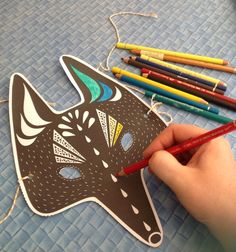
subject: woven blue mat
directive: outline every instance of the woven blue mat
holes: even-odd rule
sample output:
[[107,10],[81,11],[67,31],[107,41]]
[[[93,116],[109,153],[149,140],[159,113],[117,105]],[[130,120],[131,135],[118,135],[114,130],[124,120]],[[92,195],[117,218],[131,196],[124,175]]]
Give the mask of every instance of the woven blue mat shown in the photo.
[[[87,0],[51,1],[21,0],[0,0],[0,97],[7,98],[9,90],[9,79],[12,73],[17,72],[23,73],[47,101],[55,102],[58,110],[68,108],[77,103],[80,99],[64,73],[58,61],[61,54],[70,54],[80,58],[95,67],[105,60],[108,52],[115,42],[115,33],[108,20],[108,16],[119,11],[148,12],[154,12],[158,14],[158,19],[133,16],[114,17],[119,30],[122,42],[141,44],[156,47],[224,58],[230,60],[232,64],[236,66],[236,25],[236,2],[232,0],[195,0],[162,0],[134,1]],[[0,251],[7,251],[114,251],[154,251],[133,237],[117,223],[100,207],[94,203],[85,203],[52,217],[44,218],[33,214],[20,194],[12,215],[0,227]],[[184,251],[188,252],[205,251],[222,251],[221,246],[209,232],[206,227],[194,220],[180,204],[173,193],[161,182],[151,175],[147,175],[146,180],[153,200],[164,230],[164,239],[162,245],[155,251],[168,252]],[[9,131],[8,103],[0,105],[0,216],[4,215],[11,204],[17,185]],[[163,105],[159,110],[169,112],[177,123],[191,123],[209,129],[216,127],[218,123],[184,112]],[[224,80],[228,85],[227,95],[236,96],[236,77],[230,74],[214,71],[198,69],[199,71]],[[122,64],[120,58],[126,56],[127,52],[116,49],[110,60],[110,65],[130,69]],[[235,134],[225,136],[229,140],[235,154]],[[221,113],[233,118],[234,112],[221,108]]]

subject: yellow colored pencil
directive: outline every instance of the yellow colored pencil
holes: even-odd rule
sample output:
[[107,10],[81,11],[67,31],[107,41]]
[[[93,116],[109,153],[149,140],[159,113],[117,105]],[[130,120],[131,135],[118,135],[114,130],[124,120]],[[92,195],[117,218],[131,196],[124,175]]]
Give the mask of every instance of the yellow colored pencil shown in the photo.
[[195,72],[185,68],[172,64],[165,62],[161,60],[144,55],[141,55],[140,58],[141,58],[148,61],[164,66],[181,72],[184,73],[200,78],[201,78],[208,81],[213,83],[217,85],[223,85],[224,83],[218,79]]
[[158,82],[154,81],[151,80],[141,76],[125,70],[121,69],[117,67],[113,67],[112,70],[113,74],[122,74],[135,79],[143,82],[149,85],[151,85],[162,89],[172,93],[180,96],[191,100],[196,102],[204,104],[208,104],[208,102],[201,98],[197,96],[187,93],[171,87],[165,85]]
[[175,56],[184,58],[188,59],[192,59],[201,61],[208,62],[216,64],[225,65],[229,63],[228,61],[223,59],[204,56],[192,54],[180,52],[178,52],[167,50],[156,48],[147,47],[134,44],[122,43],[120,42],[116,44],[116,48],[131,50],[133,49],[151,51],[156,52],[163,53],[167,55]]

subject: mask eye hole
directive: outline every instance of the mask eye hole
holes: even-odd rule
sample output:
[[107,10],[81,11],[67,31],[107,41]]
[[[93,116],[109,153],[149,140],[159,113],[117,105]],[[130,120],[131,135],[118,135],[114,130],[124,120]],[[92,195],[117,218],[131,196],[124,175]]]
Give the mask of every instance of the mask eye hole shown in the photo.
[[79,169],[78,168],[67,166],[69,167],[64,167],[60,169],[59,173],[63,178],[71,180],[80,178],[81,177],[81,173]]
[[124,151],[128,151],[132,146],[134,141],[132,134],[129,132],[128,132],[124,134],[121,140],[121,145]]

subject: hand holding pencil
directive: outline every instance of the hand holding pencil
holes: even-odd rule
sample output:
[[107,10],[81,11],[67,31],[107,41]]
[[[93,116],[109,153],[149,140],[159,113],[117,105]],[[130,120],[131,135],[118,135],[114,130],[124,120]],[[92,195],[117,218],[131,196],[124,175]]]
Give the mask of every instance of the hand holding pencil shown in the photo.
[[236,239],[235,241],[236,227],[236,163],[228,141],[221,137],[216,138],[208,143],[201,146],[192,152],[186,165],[179,163],[175,157],[166,151],[158,151],[169,147],[205,133],[205,130],[191,125],[172,125],[162,132],[144,152],[145,159],[152,156],[149,162],[149,166],[152,171],[156,175],[173,190],[182,204],[189,212],[189,213],[199,221],[208,226],[210,230],[219,240],[225,248],[225,251],[236,251]]
[[[200,135],[194,137],[180,143],[176,145],[169,147],[165,150],[174,156],[191,150],[218,137],[228,133],[232,131],[236,130],[236,121],[232,121],[224,125]],[[141,161],[124,168],[119,172],[115,175],[118,177],[130,174],[135,172],[147,166],[149,162],[148,158],[141,160]],[[153,143],[151,146],[154,145]],[[145,156],[147,155],[146,153]]]
[[[144,152],[144,159],[128,167],[126,167],[116,174],[118,177],[133,173],[149,165],[150,169],[168,186],[172,189],[182,204],[190,213],[194,217],[199,221],[207,225],[211,232],[217,237],[224,247],[226,251],[236,251],[236,241],[235,237],[236,231],[236,162],[234,158],[228,142],[220,136],[236,129],[236,121],[233,121],[212,131],[207,132],[200,128],[190,125],[172,125],[166,128],[147,148]],[[166,50],[118,42],[115,47],[128,50],[136,50],[132,52],[141,56],[124,62],[139,68],[146,68],[153,71],[171,76],[181,81],[201,87],[208,85],[206,89],[223,95],[226,88],[226,84],[220,80],[191,71],[185,69],[163,61],[173,62],[198,66],[232,73],[236,73],[236,68],[228,66],[226,66],[229,62],[223,59]],[[179,162],[175,155],[178,154],[188,154],[184,164]],[[135,79],[135,86],[143,85],[144,79],[139,80]],[[132,79],[134,76],[125,76],[125,73],[115,72],[118,74]],[[147,56],[139,51],[144,50],[149,51]],[[235,101],[229,100],[230,104]],[[129,181],[128,177],[123,180]],[[169,100],[174,97],[168,97]],[[159,54],[156,56],[151,54]],[[133,81],[129,84],[133,85]]]
[[157,176],[168,186],[173,190],[182,204],[194,218],[206,225],[225,247],[226,251],[235,251],[236,245],[235,237],[236,231],[236,163],[228,141],[221,137],[218,137],[191,151],[188,161],[185,165],[181,164],[173,155],[168,152],[163,150],[175,145],[195,138],[207,132],[205,130],[192,125],[175,125],[173,124],[165,129],[147,148],[144,152],[144,157],[149,160],[149,166],[153,173]]

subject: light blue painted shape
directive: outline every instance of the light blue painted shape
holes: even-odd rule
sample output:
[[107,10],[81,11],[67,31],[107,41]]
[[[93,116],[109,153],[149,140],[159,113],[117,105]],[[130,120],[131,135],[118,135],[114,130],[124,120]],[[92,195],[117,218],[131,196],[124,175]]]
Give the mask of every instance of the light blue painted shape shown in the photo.
[[103,93],[103,94],[98,101],[99,102],[105,101],[110,99],[113,93],[112,89],[110,87],[103,83],[99,81],[98,82],[102,87],[104,92]]
[[128,151],[131,147],[133,144],[133,140],[134,142],[132,134],[129,132],[128,132],[124,134],[121,140],[121,145],[124,151]]
[[70,180],[76,179],[80,177],[81,177],[81,175],[79,169],[76,169],[78,168],[67,166],[69,167],[63,167],[59,172],[59,174],[63,177],[67,179],[72,179]]

